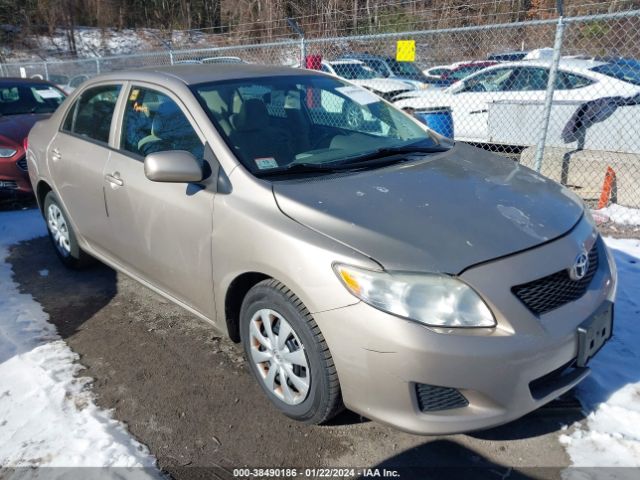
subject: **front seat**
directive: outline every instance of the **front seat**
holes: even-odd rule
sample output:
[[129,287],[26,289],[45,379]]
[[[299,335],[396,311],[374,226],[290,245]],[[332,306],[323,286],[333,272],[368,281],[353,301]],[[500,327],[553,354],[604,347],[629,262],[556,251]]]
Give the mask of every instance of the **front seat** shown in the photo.
[[143,157],[155,152],[163,152],[169,150],[175,150],[172,140],[176,135],[175,128],[182,123],[182,113],[176,104],[172,102],[165,102],[159,106],[151,124],[151,133],[138,142],[138,150]]
[[256,159],[273,157],[279,165],[285,165],[291,162],[294,156],[291,137],[287,132],[271,125],[269,115],[265,104],[260,99],[254,98],[243,102],[238,113],[233,115],[231,119],[233,129],[229,137],[232,143],[247,162],[253,163]]

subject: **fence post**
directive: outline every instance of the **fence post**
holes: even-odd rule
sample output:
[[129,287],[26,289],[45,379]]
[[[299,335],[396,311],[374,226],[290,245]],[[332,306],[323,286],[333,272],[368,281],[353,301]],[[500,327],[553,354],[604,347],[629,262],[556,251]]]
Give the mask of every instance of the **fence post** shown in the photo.
[[305,61],[306,56],[305,45],[305,40],[304,35],[300,37],[300,55],[301,53],[300,65],[302,68],[306,68]]
[[540,136],[536,150],[534,166],[535,171],[540,172],[541,170],[545,146],[547,138],[554,93],[558,67],[562,48],[564,28],[565,26],[563,19],[562,10],[557,22],[553,52],[552,63],[550,67],[548,82],[546,90],[544,107],[543,112],[543,121]]
[[169,53],[170,65],[174,65],[174,58],[172,50],[169,50]]
[[100,62],[100,58],[96,58],[95,62],[96,64],[96,73],[98,76],[101,72]]
[[45,61],[43,62],[45,75],[45,80],[49,81],[49,76],[48,63]]

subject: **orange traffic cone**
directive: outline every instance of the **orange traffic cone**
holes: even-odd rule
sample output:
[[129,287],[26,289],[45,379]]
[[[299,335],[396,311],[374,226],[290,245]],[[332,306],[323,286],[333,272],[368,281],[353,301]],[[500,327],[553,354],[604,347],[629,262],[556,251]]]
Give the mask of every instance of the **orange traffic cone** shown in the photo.
[[614,170],[608,165],[601,193],[598,204],[597,209],[601,209],[606,207],[609,203],[617,201],[617,183],[616,174]]

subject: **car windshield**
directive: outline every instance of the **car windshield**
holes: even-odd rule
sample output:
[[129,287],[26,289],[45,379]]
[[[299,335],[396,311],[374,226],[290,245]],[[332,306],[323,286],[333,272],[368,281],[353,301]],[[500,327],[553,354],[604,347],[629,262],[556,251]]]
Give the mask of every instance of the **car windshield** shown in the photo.
[[228,145],[245,167],[257,176],[271,176],[275,173],[301,171],[303,167],[320,172],[357,163],[361,169],[380,164],[376,161],[388,154],[411,151],[419,152],[443,150],[437,137],[427,132],[405,114],[387,104],[374,94],[362,88],[347,84],[338,78],[315,75],[291,75],[215,82],[197,85],[192,88],[209,117]]
[[65,94],[59,89],[52,85],[44,83],[17,83],[4,83],[0,84],[0,114],[4,116],[33,113],[52,113],[65,100]]
[[485,68],[491,65],[472,65],[461,67],[455,70],[448,74],[446,78],[450,80],[454,80],[455,81],[463,79],[472,74]]
[[415,77],[417,79],[421,78],[425,75],[411,62],[399,62],[394,60],[390,60],[389,62],[391,69],[396,75],[403,76]]
[[343,78],[351,80],[358,79],[371,79],[376,77],[375,72],[370,68],[363,65],[359,63],[334,63],[330,66],[332,66],[337,75]]
[[628,62],[622,62],[618,63],[608,63],[594,67],[590,70],[636,85],[640,85],[640,64]]

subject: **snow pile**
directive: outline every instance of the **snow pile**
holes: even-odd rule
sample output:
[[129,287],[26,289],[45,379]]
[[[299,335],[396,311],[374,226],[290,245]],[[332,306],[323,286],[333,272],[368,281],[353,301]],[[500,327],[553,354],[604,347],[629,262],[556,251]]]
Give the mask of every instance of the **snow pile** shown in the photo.
[[138,478],[155,478],[155,461],[145,447],[130,437],[123,425],[111,418],[109,413],[99,409],[94,403],[89,387],[90,379],[77,377],[82,368],[77,362],[78,357],[57,334],[54,326],[48,322],[48,316],[30,295],[19,293],[17,284],[12,281],[10,265],[5,262],[10,244],[46,234],[45,225],[37,209],[28,211],[0,212],[0,322],[0,463],[1,467],[40,466],[75,467],[88,466],[148,467],[149,471],[140,469],[129,472]]
[[597,217],[602,217],[606,222],[608,220],[614,223],[624,225],[640,225],[640,209],[629,208],[616,204],[612,204],[600,210],[592,210],[593,214]]
[[614,336],[590,362],[592,373],[578,388],[578,397],[586,410],[591,411],[583,425],[576,424],[576,430],[570,434],[561,435],[560,440],[566,447],[574,466],[583,467],[640,467],[640,351],[638,347],[640,343],[640,240],[607,239],[607,243],[613,251],[618,269],[619,283],[615,307]]

